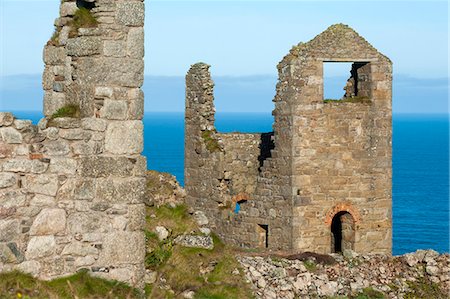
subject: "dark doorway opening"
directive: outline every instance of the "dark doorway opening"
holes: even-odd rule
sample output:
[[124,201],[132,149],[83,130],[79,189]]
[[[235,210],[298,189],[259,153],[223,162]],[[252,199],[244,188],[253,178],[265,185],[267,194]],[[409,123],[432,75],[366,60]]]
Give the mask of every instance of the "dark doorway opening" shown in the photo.
[[355,231],[354,230],[354,222],[353,218],[350,213],[344,211],[338,213],[333,217],[331,225],[331,252],[335,253],[339,253],[345,250],[353,250],[354,248]]
[[268,239],[269,241],[269,228],[267,224],[258,224],[258,228],[257,226],[258,231],[259,243],[259,247],[268,248],[269,246]]

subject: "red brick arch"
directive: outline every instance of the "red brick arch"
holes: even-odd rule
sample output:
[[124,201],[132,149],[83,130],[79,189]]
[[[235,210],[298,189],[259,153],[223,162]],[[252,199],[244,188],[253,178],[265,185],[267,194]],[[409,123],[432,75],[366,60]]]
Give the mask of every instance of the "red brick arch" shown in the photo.
[[347,212],[352,216],[355,223],[355,224],[359,222],[361,218],[360,214],[357,209],[353,207],[350,203],[346,203],[342,202],[344,203],[339,203],[332,208],[332,209],[327,212],[325,219],[325,223],[329,226],[331,225],[333,218],[337,213],[342,212]]
[[246,193],[242,192],[243,193],[240,193],[232,197],[232,203],[234,204],[242,200],[250,200],[250,196]]

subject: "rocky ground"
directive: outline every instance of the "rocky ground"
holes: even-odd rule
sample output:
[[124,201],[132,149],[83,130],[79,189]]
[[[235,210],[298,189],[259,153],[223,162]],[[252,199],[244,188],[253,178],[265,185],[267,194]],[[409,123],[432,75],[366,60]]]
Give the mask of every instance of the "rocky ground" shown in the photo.
[[357,255],[351,252],[345,256],[339,255],[330,255],[330,256],[307,253],[284,258],[276,256],[261,257],[239,256],[238,260],[244,269],[247,279],[252,283],[254,292],[257,298],[347,298],[449,298],[450,282],[449,271],[450,259],[449,254],[439,254],[432,250],[420,250],[401,256],[391,257],[383,255]]

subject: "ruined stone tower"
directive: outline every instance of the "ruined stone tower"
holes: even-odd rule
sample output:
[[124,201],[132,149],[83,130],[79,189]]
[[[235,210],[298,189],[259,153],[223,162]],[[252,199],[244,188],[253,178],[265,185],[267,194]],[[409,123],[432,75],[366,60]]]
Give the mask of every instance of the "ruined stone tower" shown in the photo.
[[55,33],[44,49],[45,68],[43,78],[45,117],[36,128],[30,121],[18,120],[8,113],[0,113],[0,271],[19,269],[45,279],[71,274],[83,268],[103,277],[124,281],[139,287],[143,284],[145,246],[143,233],[146,160],[141,154],[143,147],[143,94],[140,88],[143,82],[144,56],[144,4],[142,0],[61,0],[60,16],[55,22]]
[[[205,64],[193,65],[186,76],[185,183],[188,203],[196,209],[205,211],[217,233],[227,241],[240,246],[326,253],[353,250],[360,253],[390,253],[392,245],[391,182],[392,173],[391,164],[391,97],[392,65],[390,60],[375,49],[352,29],[345,25],[338,24],[330,27],[311,41],[294,46],[278,65],[279,77],[275,101],[273,133],[255,134],[230,133],[224,134],[216,132],[214,124],[213,83],[210,78],[209,66]],[[323,62],[352,62],[351,76],[346,91],[346,98],[336,101],[325,101],[323,95]]]

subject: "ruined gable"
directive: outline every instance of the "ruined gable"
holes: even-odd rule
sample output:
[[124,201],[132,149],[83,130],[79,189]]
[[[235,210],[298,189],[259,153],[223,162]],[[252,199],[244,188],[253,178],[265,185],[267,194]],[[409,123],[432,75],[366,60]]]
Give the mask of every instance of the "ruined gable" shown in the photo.
[[[341,23],[330,27],[309,42],[294,46],[278,65],[279,77],[275,99],[273,133],[257,134],[223,134],[215,132],[212,83],[207,65],[201,64],[193,65],[187,75],[185,168],[187,200],[192,207],[206,211],[210,219],[214,219],[215,230],[226,240],[240,246],[313,251],[325,253],[349,249],[359,252],[391,252],[392,225],[391,202],[391,156],[392,115],[391,106],[392,65],[390,61],[351,28]],[[351,79],[353,85],[346,98],[338,101],[325,101],[323,95],[323,62],[352,62]],[[209,130],[220,151],[210,151],[207,146],[210,141],[203,138],[205,130]],[[240,211],[234,211],[237,203]]]

